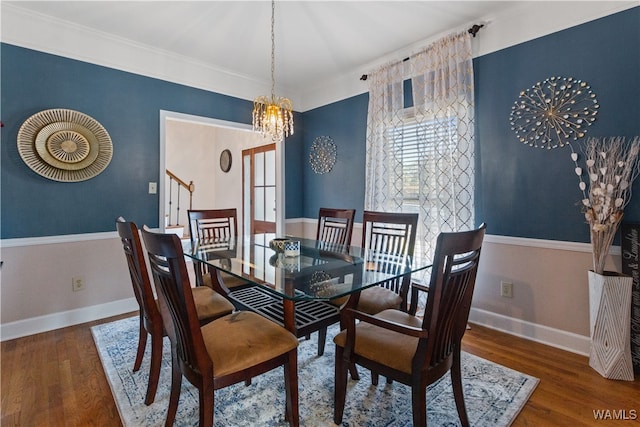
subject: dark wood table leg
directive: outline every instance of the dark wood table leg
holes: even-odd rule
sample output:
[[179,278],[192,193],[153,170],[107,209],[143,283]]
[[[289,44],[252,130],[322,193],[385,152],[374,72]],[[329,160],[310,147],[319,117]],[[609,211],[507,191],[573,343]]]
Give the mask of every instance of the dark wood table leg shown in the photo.
[[284,310],[284,327],[295,335],[297,331],[295,320],[295,302],[292,300],[284,298],[283,302]]

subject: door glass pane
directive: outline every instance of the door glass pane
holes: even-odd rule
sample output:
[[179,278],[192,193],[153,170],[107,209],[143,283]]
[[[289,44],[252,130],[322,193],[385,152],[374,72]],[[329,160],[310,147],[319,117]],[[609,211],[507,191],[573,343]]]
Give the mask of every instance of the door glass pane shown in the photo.
[[276,222],[276,187],[265,187],[265,220],[269,222]]
[[261,186],[265,185],[264,172],[265,172],[264,163],[265,157],[263,151],[255,154],[254,160],[255,164],[255,186]]
[[276,185],[276,163],[275,150],[265,152],[265,185],[269,185],[274,186]]
[[[265,248],[261,246],[256,245],[254,248],[254,256],[255,264],[259,266],[264,264],[265,252]],[[260,279],[264,279],[264,269],[256,268],[253,272],[254,276]]]
[[265,200],[264,187],[256,187],[254,190],[254,219],[258,221],[265,221],[265,209],[264,211]]
[[243,234],[250,234],[251,210],[251,202],[250,198],[251,190],[251,155],[243,155],[243,174],[244,172],[243,180],[244,184],[243,195]]

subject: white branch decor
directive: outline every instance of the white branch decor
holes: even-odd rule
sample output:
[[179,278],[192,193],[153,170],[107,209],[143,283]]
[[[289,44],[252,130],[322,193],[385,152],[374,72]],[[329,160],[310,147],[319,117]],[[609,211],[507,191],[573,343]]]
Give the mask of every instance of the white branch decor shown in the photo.
[[579,178],[579,187],[583,194],[582,204],[584,209],[586,220],[590,227],[590,233],[593,257],[593,271],[599,274],[603,274],[605,261],[622,218],[624,209],[631,199],[632,184],[640,171],[638,160],[638,155],[640,151],[640,138],[636,137],[629,143],[622,137],[600,138],[593,137],[588,139],[583,151],[585,157],[584,161],[586,169],[582,168],[578,163],[579,157],[572,147],[571,157],[575,164],[575,171]]

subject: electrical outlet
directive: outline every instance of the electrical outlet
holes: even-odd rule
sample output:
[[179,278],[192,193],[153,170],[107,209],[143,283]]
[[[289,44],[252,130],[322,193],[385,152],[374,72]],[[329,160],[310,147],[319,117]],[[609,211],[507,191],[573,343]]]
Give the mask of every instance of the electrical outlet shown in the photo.
[[78,276],[72,278],[72,289],[75,293],[75,291],[80,291],[85,289],[85,281],[84,277]]
[[502,297],[511,298],[513,298],[513,284],[509,282],[501,281],[500,285],[501,285],[500,291]]

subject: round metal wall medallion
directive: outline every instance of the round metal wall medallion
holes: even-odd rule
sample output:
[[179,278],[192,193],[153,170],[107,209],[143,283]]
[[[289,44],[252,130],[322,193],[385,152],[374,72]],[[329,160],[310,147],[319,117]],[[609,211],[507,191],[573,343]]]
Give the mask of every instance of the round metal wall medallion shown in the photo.
[[105,128],[93,118],[81,112],[65,109],[51,109],[39,112],[28,118],[19,129],[17,139],[17,148],[22,159],[33,171],[49,179],[64,182],[75,182],[87,180],[101,173],[110,163],[113,153],[111,138]]
[[337,149],[331,137],[326,136],[320,136],[315,139],[311,147],[309,162],[313,171],[318,174],[324,174],[331,171],[337,159]]

